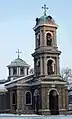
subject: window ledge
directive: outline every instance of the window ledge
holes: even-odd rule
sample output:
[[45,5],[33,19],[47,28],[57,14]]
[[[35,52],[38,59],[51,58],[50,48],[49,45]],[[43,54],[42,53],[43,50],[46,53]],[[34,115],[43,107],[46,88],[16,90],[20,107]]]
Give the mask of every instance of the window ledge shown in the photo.
[[30,104],[26,104],[24,105],[29,106],[33,104],[31,103]]
[[12,104],[13,106],[17,104]]

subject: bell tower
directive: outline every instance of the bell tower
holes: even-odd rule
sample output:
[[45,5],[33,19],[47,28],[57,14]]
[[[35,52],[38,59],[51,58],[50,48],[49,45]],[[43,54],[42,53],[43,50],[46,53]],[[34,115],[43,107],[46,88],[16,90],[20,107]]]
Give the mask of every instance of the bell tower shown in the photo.
[[36,24],[34,28],[35,34],[35,51],[32,55],[34,58],[34,67],[35,75],[37,76],[41,76],[41,75],[45,76],[49,76],[49,77],[53,76],[56,77],[54,78],[59,77],[60,73],[59,57],[59,55],[62,53],[58,50],[57,43],[56,35],[56,31],[58,27],[58,26],[55,22],[53,18],[49,15],[48,17],[46,14],[46,10],[48,9],[45,4],[44,7],[42,7],[44,10],[44,15],[39,18],[36,18]]
[[[39,18],[36,18],[36,24],[34,28],[33,28],[35,32],[35,50],[33,54],[32,55],[34,58],[34,85],[33,90],[37,90],[40,101],[37,102],[40,102],[37,109],[38,109],[38,113],[43,114],[50,114],[48,113],[55,114],[59,114],[64,112],[65,113],[68,109],[68,94],[67,83],[61,79],[60,72],[60,64],[59,62],[61,51],[58,50],[57,43],[57,37],[56,37],[58,25],[55,22],[55,21],[52,16],[46,14],[47,9],[48,9],[45,4],[44,7],[42,7],[44,10],[44,15]],[[35,102],[34,103],[35,105]]]

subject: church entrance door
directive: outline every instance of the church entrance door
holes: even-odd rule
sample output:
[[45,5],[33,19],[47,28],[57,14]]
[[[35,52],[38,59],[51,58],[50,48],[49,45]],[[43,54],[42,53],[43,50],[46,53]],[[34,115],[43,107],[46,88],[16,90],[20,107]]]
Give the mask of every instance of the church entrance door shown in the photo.
[[51,115],[59,115],[59,111],[58,100],[58,95],[56,90],[51,90],[49,94],[49,107]]

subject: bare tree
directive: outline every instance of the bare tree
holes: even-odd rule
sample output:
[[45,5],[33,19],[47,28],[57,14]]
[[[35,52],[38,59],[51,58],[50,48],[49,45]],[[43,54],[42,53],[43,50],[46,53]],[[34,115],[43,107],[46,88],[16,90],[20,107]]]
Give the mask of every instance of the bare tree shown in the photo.
[[61,74],[62,80],[67,81],[68,84],[72,83],[72,69],[71,69],[67,67],[68,68],[63,68],[61,72]]

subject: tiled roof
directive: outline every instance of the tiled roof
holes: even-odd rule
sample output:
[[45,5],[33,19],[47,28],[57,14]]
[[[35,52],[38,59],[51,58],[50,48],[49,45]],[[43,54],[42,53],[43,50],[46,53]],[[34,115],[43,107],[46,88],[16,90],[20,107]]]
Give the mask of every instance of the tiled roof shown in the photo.
[[16,59],[10,63],[7,67],[12,67],[17,66],[15,67],[19,66],[22,67],[20,66],[29,67],[31,66],[29,65],[23,60],[19,58]]

